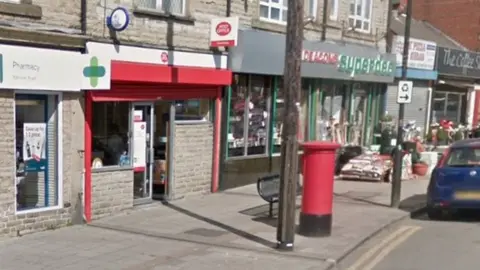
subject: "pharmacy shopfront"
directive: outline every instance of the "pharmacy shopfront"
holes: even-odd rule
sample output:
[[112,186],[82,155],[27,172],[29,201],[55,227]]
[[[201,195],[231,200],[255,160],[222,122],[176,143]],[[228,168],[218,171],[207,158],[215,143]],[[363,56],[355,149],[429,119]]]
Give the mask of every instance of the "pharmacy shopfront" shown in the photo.
[[83,81],[82,69],[85,63],[83,56],[78,52],[44,49],[29,47],[0,45],[0,108],[1,115],[0,136],[2,140],[0,151],[1,166],[0,183],[0,234],[18,234],[69,224],[76,205],[81,205],[81,183],[83,163],[82,157],[83,145],[82,132],[76,132],[83,130],[83,112],[81,104],[81,92]]
[[138,204],[148,203],[155,199],[172,200],[195,194],[206,193],[217,190],[220,131],[222,88],[231,83],[232,74],[227,68],[227,57],[220,54],[184,52],[100,43],[87,42],[87,55],[93,59],[89,73],[100,90],[86,90],[85,121],[85,214],[88,221],[118,212]]
[[[254,182],[258,177],[270,172],[279,172],[280,154],[284,93],[282,77],[284,67],[285,35],[255,30],[239,30],[238,45],[229,51],[229,66],[234,74],[232,85],[226,89],[222,141],[221,188],[225,189]],[[298,141],[313,140],[333,140],[343,144],[348,143],[363,145],[372,142],[374,125],[380,115],[382,97],[387,83],[391,83],[394,79],[395,65],[395,55],[380,53],[374,48],[345,43],[340,44],[304,41],[302,55],[302,88],[299,92],[299,104],[300,112]],[[329,129],[335,124],[336,129]]]

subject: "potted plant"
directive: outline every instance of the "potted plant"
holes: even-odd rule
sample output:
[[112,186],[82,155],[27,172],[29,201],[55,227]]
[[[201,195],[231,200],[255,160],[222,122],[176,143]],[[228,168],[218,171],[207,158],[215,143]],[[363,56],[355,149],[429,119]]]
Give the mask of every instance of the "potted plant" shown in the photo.
[[379,120],[381,127],[381,131],[382,131],[386,128],[387,128],[393,124],[393,117],[387,113],[385,113]]
[[438,131],[437,132],[437,144],[440,145],[448,145],[449,137],[448,131],[442,127],[439,127]]
[[420,176],[424,176],[427,174],[429,167],[429,165],[425,162],[421,160],[417,160],[416,162],[412,164],[412,170],[413,174]]

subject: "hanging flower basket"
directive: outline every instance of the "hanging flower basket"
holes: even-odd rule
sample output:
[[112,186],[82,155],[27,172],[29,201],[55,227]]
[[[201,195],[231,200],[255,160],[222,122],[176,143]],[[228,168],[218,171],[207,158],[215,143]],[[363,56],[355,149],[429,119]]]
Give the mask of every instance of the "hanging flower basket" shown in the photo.
[[420,176],[424,176],[427,174],[429,167],[425,162],[417,162],[412,165],[412,170],[413,174]]

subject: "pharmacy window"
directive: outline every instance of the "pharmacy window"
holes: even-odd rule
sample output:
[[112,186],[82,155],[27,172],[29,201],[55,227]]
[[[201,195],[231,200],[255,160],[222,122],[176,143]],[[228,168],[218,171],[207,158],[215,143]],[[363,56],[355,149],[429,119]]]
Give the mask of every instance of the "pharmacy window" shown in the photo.
[[57,108],[59,101],[58,95],[27,95],[17,94],[15,97],[15,123],[16,169],[16,207],[18,212],[19,211],[59,206],[58,151],[58,115]]
[[92,163],[99,164],[93,167],[118,166],[131,166],[130,156],[129,129],[130,102],[93,102],[92,112],[93,116],[92,121]]
[[210,99],[191,99],[189,100],[179,100],[175,101],[175,121],[209,121],[210,103]]

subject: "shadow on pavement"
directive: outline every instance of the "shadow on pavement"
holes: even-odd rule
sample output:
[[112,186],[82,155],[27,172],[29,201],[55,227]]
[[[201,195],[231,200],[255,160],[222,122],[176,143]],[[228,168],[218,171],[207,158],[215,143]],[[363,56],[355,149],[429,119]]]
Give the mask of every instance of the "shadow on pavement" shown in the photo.
[[247,232],[230,226],[212,219],[200,215],[192,212],[188,210],[177,206],[167,202],[163,202],[164,205],[169,208],[183,214],[195,219],[200,220],[229,232],[243,238],[254,242],[270,248],[275,248],[276,244],[263,238],[257,236]]
[[410,213],[410,218],[415,218],[420,216],[424,214],[426,210],[426,194],[417,194],[409,197],[405,199],[400,202],[399,209]]
[[480,210],[461,210],[463,211],[456,212],[450,215],[451,216],[447,216],[442,220],[430,220],[428,216],[424,214],[413,217],[413,219],[418,220],[437,222],[450,222],[471,223],[480,223]]
[[354,194],[349,192],[345,193],[338,194],[340,193],[334,193],[334,196],[338,198],[343,198],[351,200],[357,202],[364,203],[376,206],[385,207],[389,207],[389,205],[388,205],[370,200],[368,199],[374,197],[378,194],[374,193],[366,196],[359,196],[358,194]]

